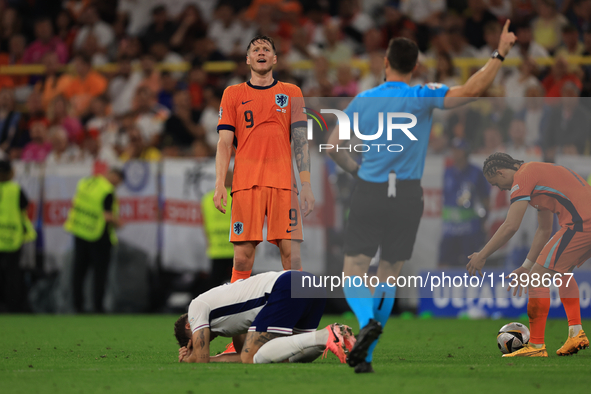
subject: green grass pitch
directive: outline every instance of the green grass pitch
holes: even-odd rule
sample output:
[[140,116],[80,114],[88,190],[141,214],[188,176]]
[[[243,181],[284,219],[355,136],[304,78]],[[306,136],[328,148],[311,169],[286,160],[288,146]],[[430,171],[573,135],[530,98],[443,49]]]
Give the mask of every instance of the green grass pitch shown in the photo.
[[[234,364],[178,364],[177,349],[173,335],[173,326],[176,316],[157,315],[147,316],[19,316],[1,315],[0,320],[0,393],[179,393],[184,394],[217,393],[439,393],[564,392],[584,392],[588,391],[591,368],[591,348],[571,357],[557,357],[554,352],[566,340],[567,324],[565,320],[549,320],[546,332],[546,343],[551,357],[544,359],[503,359],[495,341],[497,330],[511,320],[450,320],[446,319],[412,320],[391,319],[374,355],[375,374],[355,375],[349,366],[339,364],[335,356],[309,364],[244,365]],[[322,320],[322,326],[338,320],[357,329],[355,321],[328,316]],[[218,338],[212,344],[212,352],[222,351],[228,341]],[[590,320],[582,323],[589,328]]]

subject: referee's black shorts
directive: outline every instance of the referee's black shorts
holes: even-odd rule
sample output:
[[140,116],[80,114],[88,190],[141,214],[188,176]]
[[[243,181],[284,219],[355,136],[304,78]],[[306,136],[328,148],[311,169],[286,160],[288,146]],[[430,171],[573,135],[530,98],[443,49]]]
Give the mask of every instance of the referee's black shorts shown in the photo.
[[345,242],[344,250],[346,255],[353,256],[360,254],[372,257],[376,254],[379,245],[381,248],[381,259],[392,262],[409,260],[411,257],[419,225],[423,212],[423,191],[419,180],[396,180],[396,197],[388,197],[388,183],[373,183],[359,180],[353,192],[348,220],[346,227]]

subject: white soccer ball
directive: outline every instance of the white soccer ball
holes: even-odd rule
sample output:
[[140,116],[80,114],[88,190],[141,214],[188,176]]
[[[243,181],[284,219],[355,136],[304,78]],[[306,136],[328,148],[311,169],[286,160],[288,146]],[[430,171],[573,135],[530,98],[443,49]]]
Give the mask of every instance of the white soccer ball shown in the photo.
[[508,354],[520,349],[529,342],[530,334],[529,330],[524,324],[513,322],[502,327],[499,331],[497,338],[498,347],[503,354]]

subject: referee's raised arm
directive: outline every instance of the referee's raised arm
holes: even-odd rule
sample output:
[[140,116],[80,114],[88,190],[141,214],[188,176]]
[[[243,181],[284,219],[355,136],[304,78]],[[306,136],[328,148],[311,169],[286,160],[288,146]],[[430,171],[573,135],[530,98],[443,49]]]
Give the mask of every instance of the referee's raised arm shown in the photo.
[[509,52],[511,48],[516,42],[516,38],[515,34],[509,31],[510,20],[507,20],[503,28],[500,38],[498,48],[491,55],[491,59],[479,70],[467,80],[465,84],[459,86],[451,87],[446,94],[444,101],[445,108],[452,108],[464,104],[470,100],[470,98],[479,97],[490,87],[501,67],[502,62]]

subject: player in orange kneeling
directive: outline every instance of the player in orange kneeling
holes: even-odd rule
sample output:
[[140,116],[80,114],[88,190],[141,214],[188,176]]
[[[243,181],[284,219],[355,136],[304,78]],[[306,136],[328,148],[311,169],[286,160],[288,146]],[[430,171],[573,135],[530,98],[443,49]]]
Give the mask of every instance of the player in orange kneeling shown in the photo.
[[248,82],[230,86],[224,91],[219,112],[218,132],[219,136],[216,158],[216,184],[214,198],[215,207],[225,214],[227,196],[224,181],[230,160],[233,146],[235,150],[234,177],[232,187],[232,227],[229,240],[234,244],[234,262],[232,282],[250,277],[254,261],[256,245],[263,241],[263,227],[267,215],[267,240],[279,247],[283,268],[301,270],[300,243],[303,239],[302,222],[298,200],[297,185],[292,167],[291,144],[293,139],[296,162],[302,186],[300,191],[301,209],[306,217],[314,208],[314,198],[310,183],[310,159],[306,134],[307,130],[303,96],[300,89],[295,85],[274,80],[272,70],[277,61],[273,39],[265,36],[257,36],[251,40],[247,48],[246,61],[251,69],[251,78]]
[[[488,257],[507,242],[519,228],[528,204],[538,209],[538,227],[530,250],[524,264],[513,272],[519,276],[523,273],[529,273],[529,288],[528,311],[531,332],[529,344],[520,350],[502,357],[548,357],[544,341],[545,326],[550,306],[549,286],[541,281],[544,275],[552,280],[557,274],[571,273],[574,268],[582,265],[591,255],[591,186],[580,176],[569,169],[555,164],[534,162],[525,163],[506,154],[497,152],[487,158],[484,164],[483,172],[489,183],[502,189],[511,191],[511,205],[506,219],[491,239],[480,252],[471,255],[467,268],[470,274],[480,273]],[[567,315],[569,327],[569,334],[566,342],[556,353],[561,356],[575,354],[581,349],[589,347],[589,340],[582,329],[578,286],[573,277],[562,276],[559,288],[559,294]],[[554,213],[558,215],[560,230],[549,240],[551,233]],[[536,276],[539,280],[533,280]]]

